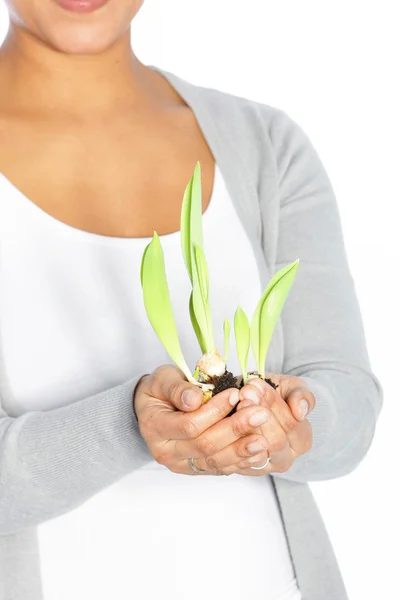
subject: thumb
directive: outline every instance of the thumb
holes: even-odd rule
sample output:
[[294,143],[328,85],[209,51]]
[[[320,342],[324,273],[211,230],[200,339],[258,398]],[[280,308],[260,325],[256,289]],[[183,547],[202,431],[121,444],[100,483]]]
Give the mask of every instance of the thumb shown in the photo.
[[198,409],[203,404],[203,392],[198,386],[183,382],[179,382],[173,390],[170,401],[177,409],[186,412],[190,412]]
[[178,410],[186,412],[190,412],[198,409],[203,404],[203,392],[199,387],[187,381],[182,372],[176,368],[173,367],[169,368],[160,368],[155,373],[155,377],[158,381],[154,387],[154,395],[168,402]]

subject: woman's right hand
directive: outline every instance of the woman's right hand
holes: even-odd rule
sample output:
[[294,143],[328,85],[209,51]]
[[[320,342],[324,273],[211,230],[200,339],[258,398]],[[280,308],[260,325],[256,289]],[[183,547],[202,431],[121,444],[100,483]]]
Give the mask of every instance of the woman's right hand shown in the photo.
[[[245,458],[258,457],[258,461],[267,456],[268,444],[264,436],[260,434],[260,425],[268,419],[267,410],[256,405],[242,409],[225,419],[239,401],[239,390],[231,388],[216,395],[206,403],[202,405],[203,396],[200,388],[189,383],[179,369],[173,366],[168,365],[156,369],[152,374],[144,376],[137,385],[134,396],[134,407],[141,433],[154,459],[175,473],[195,475],[188,462],[189,458],[198,459],[208,475],[223,475],[214,461],[213,456],[222,450],[227,448],[233,464],[242,463]],[[243,468],[238,467],[237,472],[243,472]]]

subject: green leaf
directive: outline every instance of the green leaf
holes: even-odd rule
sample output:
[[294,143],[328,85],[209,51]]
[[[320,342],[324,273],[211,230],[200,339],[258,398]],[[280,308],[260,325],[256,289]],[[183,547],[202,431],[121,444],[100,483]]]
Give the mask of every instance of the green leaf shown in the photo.
[[246,315],[242,309],[239,306],[234,317],[234,325],[238,358],[243,377],[244,384],[247,380],[247,367],[250,344],[250,326]]
[[195,314],[193,306],[193,292],[192,292],[190,297],[189,306],[189,311],[192,325],[201,349],[202,353],[204,354],[207,352],[206,347],[207,347],[203,337],[200,330]]
[[145,308],[150,322],[155,332],[171,358],[183,372],[189,381],[193,380],[192,374],[184,359],[181,348],[176,327],[165,270],[164,256],[161,244],[158,236],[155,231],[152,240],[143,253],[141,269],[141,278]]
[[202,195],[201,172],[200,163],[197,163],[192,177],[189,182],[184,195],[181,212],[181,239],[182,251],[184,259],[191,281],[193,281],[193,263],[194,261],[193,250],[195,243],[203,249],[202,214]]
[[276,273],[269,283],[261,298],[253,316],[251,327],[251,342],[253,351],[256,361],[259,374],[265,379],[265,365],[268,349],[278,320],[294,280],[300,260],[296,260]]
[[181,236],[182,252],[192,285],[193,291],[189,307],[192,325],[202,350],[210,351],[214,350],[214,341],[209,300],[209,280],[207,263],[203,251],[202,210],[201,166],[197,163],[192,177],[185,191],[181,213]]
[[224,327],[224,360],[226,365],[228,360],[229,346],[229,341],[231,329],[230,323],[228,319],[225,319],[223,329]]
[[182,253],[191,282],[192,280],[192,259],[190,235],[191,232],[190,221],[192,194],[193,178],[192,176],[185,190],[181,211],[181,219],[180,223],[181,239]]
[[201,293],[204,303],[207,304],[209,299],[209,278],[208,267],[206,259],[204,253],[202,249],[199,245],[195,244],[194,247],[194,251],[195,263],[199,281]]
[[[142,288],[143,286],[143,273],[145,261],[146,253],[147,253],[151,243],[151,241],[146,247],[143,254],[142,258],[140,276],[141,282]],[[153,235],[156,234],[156,232],[154,232]]]
[[196,244],[194,246],[193,279],[193,312],[207,352],[211,352],[214,348],[214,342],[210,307],[209,302],[209,281],[207,264],[204,253],[201,247]]

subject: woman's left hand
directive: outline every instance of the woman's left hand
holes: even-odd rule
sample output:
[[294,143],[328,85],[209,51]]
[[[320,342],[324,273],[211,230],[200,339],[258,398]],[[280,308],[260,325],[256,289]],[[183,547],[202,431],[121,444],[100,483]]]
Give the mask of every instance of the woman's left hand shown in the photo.
[[[315,398],[303,379],[292,376],[268,373],[267,377],[279,386],[275,389],[260,378],[250,380],[240,391],[241,400],[237,406],[237,410],[256,404],[268,409],[269,417],[268,422],[260,427],[258,432],[264,436],[268,443],[268,450],[247,458],[236,464],[232,464],[232,457],[228,448],[207,459],[206,464],[203,468],[215,470],[219,474],[228,475],[234,473],[251,476],[260,476],[272,473],[283,473],[289,470],[296,459],[310,450],[312,446],[312,426],[306,417],[315,408]],[[250,467],[260,467],[265,464],[269,457],[271,459],[265,469],[255,470]]]

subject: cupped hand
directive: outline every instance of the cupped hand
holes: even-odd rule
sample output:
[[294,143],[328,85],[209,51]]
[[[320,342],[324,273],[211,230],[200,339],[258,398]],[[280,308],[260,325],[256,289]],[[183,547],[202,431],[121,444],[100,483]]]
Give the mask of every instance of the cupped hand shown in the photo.
[[301,378],[292,376],[269,373],[266,375],[278,386],[276,390],[270,385],[259,378],[252,379],[240,390],[240,402],[237,406],[237,413],[252,406],[264,407],[268,413],[268,421],[257,430],[264,436],[268,443],[268,449],[233,466],[228,464],[229,459],[224,452],[215,457],[224,473],[237,472],[239,467],[244,475],[252,475],[248,468],[264,465],[269,457],[270,463],[263,469],[255,472],[259,475],[288,472],[296,459],[310,450],[312,446],[312,426],[306,417],[314,409],[316,401],[314,395],[309,389],[306,382]]
[[[156,461],[176,473],[196,475],[189,464],[188,458],[196,459],[196,467],[203,470],[209,475],[221,475],[243,471],[238,467],[236,472],[233,466],[269,447],[259,427],[268,420],[268,410],[262,406],[262,393],[253,388],[258,394],[259,406],[255,403],[248,407],[242,406],[241,410],[228,417],[233,407],[240,401],[238,389],[230,389],[216,395],[207,403],[202,405],[202,392],[198,387],[189,383],[180,370],[172,366],[164,366],[156,369],[153,373],[142,378],[136,388],[134,398],[134,407],[141,433],[152,455]],[[228,470],[221,469],[218,460],[221,452],[230,465]],[[252,476],[258,472],[251,471]]]

